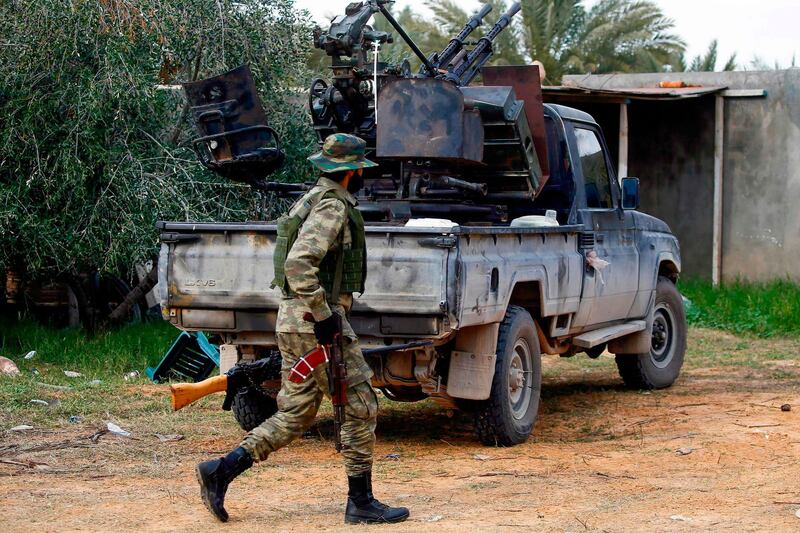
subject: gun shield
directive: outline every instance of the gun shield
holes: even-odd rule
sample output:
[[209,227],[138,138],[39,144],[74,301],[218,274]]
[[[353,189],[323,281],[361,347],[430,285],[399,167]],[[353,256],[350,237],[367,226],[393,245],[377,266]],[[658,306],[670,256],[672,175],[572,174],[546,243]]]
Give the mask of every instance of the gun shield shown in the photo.
[[243,65],[231,71],[216,77],[189,83],[183,85],[195,124],[200,137],[194,141],[194,147],[202,163],[208,168],[226,178],[255,185],[281,167],[285,158],[278,136],[269,126],[248,65]]

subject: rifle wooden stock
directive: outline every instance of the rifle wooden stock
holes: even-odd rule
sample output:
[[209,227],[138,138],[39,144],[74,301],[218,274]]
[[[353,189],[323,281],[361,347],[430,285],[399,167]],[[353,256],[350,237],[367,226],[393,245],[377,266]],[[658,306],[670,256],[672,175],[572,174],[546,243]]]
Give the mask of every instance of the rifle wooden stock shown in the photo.
[[182,383],[170,385],[173,411],[177,411],[203,397],[214,393],[227,391],[228,375],[223,375],[212,377],[197,383]]

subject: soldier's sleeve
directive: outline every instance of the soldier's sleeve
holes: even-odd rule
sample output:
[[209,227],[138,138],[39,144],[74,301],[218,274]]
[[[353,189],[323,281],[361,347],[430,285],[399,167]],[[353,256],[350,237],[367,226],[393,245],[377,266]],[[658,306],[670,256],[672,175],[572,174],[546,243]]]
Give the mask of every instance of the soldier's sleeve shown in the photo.
[[312,210],[301,227],[296,240],[287,256],[285,264],[285,275],[291,289],[308,306],[316,321],[320,321],[330,317],[332,313],[326,301],[324,289],[320,285],[318,275],[320,262],[334,245],[346,221],[346,207],[342,201],[331,197],[320,201]]

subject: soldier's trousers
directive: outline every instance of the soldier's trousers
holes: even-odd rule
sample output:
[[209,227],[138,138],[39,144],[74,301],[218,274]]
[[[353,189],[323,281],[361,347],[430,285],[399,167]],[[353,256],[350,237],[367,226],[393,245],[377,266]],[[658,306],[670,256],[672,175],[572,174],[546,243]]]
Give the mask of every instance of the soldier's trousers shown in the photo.
[[[330,396],[325,365],[318,367],[310,378],[299,385],[288,380],[289,369],[306,353],[316,347],[316,339],[313,334],[297,333],[276,333],[278,345],[282,355],[282,386],[277,398],[278,411],[247,435],[241,444],[256,461],[263,461],[272,453],[300,436],[312,425],[323,397]],[[359,475],[372,469],[376,422],[378,406],[377,398],[367,377],[360,374],[351,376],[351,372],[359,369],[350,363],[364,360],[357,342],[349,343],[345,342],[344,351],[348,369],[348,380],[355,378],[349,385],[347,394],[348,404],[345,409],[346,419],[341,429],[342,451],[346,471],[349,476]]]

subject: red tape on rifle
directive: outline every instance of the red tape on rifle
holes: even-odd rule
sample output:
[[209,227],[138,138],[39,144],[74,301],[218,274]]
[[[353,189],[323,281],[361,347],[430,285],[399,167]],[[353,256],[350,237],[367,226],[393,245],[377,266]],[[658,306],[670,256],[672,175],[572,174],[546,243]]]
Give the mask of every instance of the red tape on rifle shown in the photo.
[[306,381],[317,367],[330,361],[327,349],[323,346],[318,345],[317,347],[306,354],[296,363],[291,368],[289,374],[289,380],[294,383],[300,384]]

